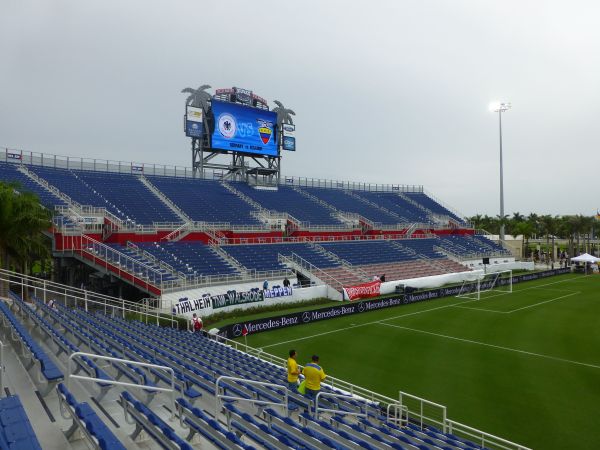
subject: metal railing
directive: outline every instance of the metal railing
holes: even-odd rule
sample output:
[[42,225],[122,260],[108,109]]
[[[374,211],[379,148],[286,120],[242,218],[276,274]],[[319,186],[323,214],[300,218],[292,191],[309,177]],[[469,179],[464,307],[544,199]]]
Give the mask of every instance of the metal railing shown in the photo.
[[471,441],[479,445],[484,448],[503,450],[531,450],[530,448],[526,447],[474,428],[446,418],[446,424],[445,428],[447,432],[454,435]]
[[424,428],[426,424],[433,424],[442,429],[446,434],[447,407],[431,401],[400,391],[399,392],[399,403],[402,407],[406,407],[407,420],[418,423],[421,428]]
[[45,303],[52,299],[67,307],[84,308],[86,312],[92,310],[98,310],[113,316],[118,315],[125,318],[128,313],[140,315],[140,318],[145,318],[146,323],[154,321],[158,325],[161,320],[169,322],[172,328],[179,328],[179,324],[171,310],[167,313],[163,313],[159,299],[151,299],[157,302],[156,307],[150,307],[149,302],[134,302],[66,285],[35,277],[20,274],[16,272],[0,269],[0,282],[5,282],[20,288],[21,298],[25,298],[25,291],[33,291],[34,295],[39,298]]
[[278,254],[278,261],[293,267],[295,265],[317,277],[323,282],[331,286],[335,289],[343,289],[343,283],[321,269],[315,266],[298,255],[293,253],[288,256]]
[[[196,176],[192,168],[178,166],[159,164],[77,157],[27,151],[20,149],[0,148],[0,161],[14,163],[75,170],[82,170],[151,176],[162,176],[192,178]],[[370,183],[289,176],[281,176],[280,184],[289,186],[310,187],[318,187],[335,189],[362,190],[382,192],[423,192],[423,185],[387,184]],[[205,179],[221,179],[222,171],[205,169]]]
[[[115,385],[159,392],[165,392],[170,393],[172,407],[170,420],[174,420],[176,408],[175,397],[175,371],[170,367],[130,360],[83,352],[74,352],[69,355],[67,366],[66,388],[70,391],[70,384],[72,379],[84,381],[91,381],[104,384]],[[73,366],[72,362],[75,357],[86,357],[92,359],[98,359],[112,362],[116,362],[130,365],[134,365],[147,368],[152,368],[166,371],[170,374],[171,382],[171,388],[165,388],[152,385],[148,385],[131,383],[79,375],[72,373]]]
[[[217,417],[221,410],[221,401],[224,400],[240,401],[264,406],[269,405],[280,407],[282,406],[285,416],[288,416],[288,411],[289,391],[287,387],[283,385],[272,383],[263,382],[230,376],[219,376],[215,383],[215,417]],[[222,381],[232,381],[237,382],[242,385],[249,385],[273,387],[277,389],[281,389],[283,392],[282,402],[267,401],[256,398],[248,399],[250,398],[231,396],[221,392],[225,388],[219,386]]]
[[128,275],[132,278],[131,282],[150,291],[150,287],[160,290],[163,287],[175,285],[179,284],[178,280],[164,280],[165,274],[136,259],[124,254],[113,248],[86,235],[76,236],[67,236],[63,235],[61,238],[61,247],[60,251],[77,255],[125,279],[124,274]]

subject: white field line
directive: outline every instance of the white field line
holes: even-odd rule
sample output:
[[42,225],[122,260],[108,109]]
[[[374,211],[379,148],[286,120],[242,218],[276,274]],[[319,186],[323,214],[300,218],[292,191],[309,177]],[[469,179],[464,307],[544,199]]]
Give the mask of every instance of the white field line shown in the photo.
[[376,321],[371,321],[356,325],[340,328],[333,330],[302,337],[297,338],[272,344],[265,345],[260,348],[266,348],[285,344],[314,338],[355,328],[361,327],[399,318],[409,316],[420,314],[441,309],[448,308],[455,305],[445,305],[439,307],[427,309],[388,318]]
[[[302,337],[265,345],[261,346],[262,349],[300,341],[314,338],[339,332],[345,331],[351,329],[392,320],[403,317],[411,316],[428,312],[452,307],[457,304],[451,304],[438,307],[395,316],[377,321],[373,321],[351,326],[339,328],[337,329]],[[519,290],[520,291],[532,289],[575,280],[579,280],[579,278],[573,278],[571,279],[559,281]],[[462,301],[462,300],[457,303],[459,304],[470,303],[478,300]]]
[[[489,309],[473,307],[458,305],[452,305],[452,307],[457,308],[474,310],[494,313],[503,314],[510,314],[519,311],[537,306],[555,301],[561,299],[582,293],[579,291],[571,291],[571,293],[558,297],[547,300],[519,308],[509,311],[500,311]],[[565,291],[560,290],[564,293]],[[556,291],[555,289],[551,291]]]
[[432,332],[386,323],[381,323],[384,325],[400,329],[434,336],[446,339],[477,345],[498,349],[541,358],[562,362],[598,369],[600,369],[600,365],[591,364],[543,354],[501,346],[452,336]]
[[454,308],[468,309],[473,310],[488,312],[502,314],[508,314],[508,312],[481,308],[472,307],[457,305],[453,305]]
[[581,293],[582,292],[578,291],[576,292],[575,292],[558,297],[548,300],[540,302],[530,305],[515,309],[507,312],[507,314],[509,314],[526,309],[551,302],[568,297]]

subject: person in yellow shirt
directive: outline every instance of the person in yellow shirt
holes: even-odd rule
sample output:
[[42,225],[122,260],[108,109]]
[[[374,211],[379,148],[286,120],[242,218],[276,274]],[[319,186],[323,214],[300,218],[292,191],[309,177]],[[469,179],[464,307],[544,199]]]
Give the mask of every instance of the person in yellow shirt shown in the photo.
[[326,377],[326,376],[322,368],[319,364],[319,355],[313,355],[310,363],[307,363],[304,367],[303,373],[305,378],[305,388],[306,396],[310,398],[315,398],[321,388],[321,383]]
[[289,352],[289,357],[287,361],[287,379],[289,390],[296,391],[298,384],[298,378],[301,372],[296,361],[297,355],[296,351],[292,349]]

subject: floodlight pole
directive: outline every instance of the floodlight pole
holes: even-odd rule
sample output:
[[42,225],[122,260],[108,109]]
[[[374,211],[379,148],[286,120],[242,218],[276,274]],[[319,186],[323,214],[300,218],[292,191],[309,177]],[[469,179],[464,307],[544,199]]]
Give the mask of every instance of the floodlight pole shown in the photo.
[[504,198],[503,175],[503,153],[502,130],[502,113],[506,111],[511,108],[511,104],[507,102],[502,102],[494,107],[494,112],[497,112],[499,116],[499,139],[500,161],[500,218],[501,222],[500,229],[500,241],[504,243],[505,237],[505,226],[503,222],[504,220]]
[[504,243],[505,237],[505,226],[503,221],[504,219],[504,200],[503,177],[503,159],[502,136],[502,120],[501,122],[502,114],[502,108],[499,108],[498,112],[499,116],[499,140],[500,162],[500,217],[501,221],[500,228],[500,241]]

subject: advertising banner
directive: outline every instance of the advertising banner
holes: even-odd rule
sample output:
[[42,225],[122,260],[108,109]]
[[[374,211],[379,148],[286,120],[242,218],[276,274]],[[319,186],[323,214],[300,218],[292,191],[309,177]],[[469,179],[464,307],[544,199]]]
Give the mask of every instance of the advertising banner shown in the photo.
[[264,298],[274,298],[279,297],[292,296],[293,294],[292,287],[290,286],[288,287],[280,287],[268,289],[263,291]]
[[275,130],[275,126],[277,118],[276,113],[246,106],[220,101],[212,99],[212,111],[214,115],[214,130],[212,134],[212,148],[222,150],[253,154],[258,154],[270,156],[277,156],[277,140]]
[[189,106],[186,107],[185,128],[185,132],[188,137],[201,137],[204,131],[203,118],[203,110],[200,108]]
[[282,144],[283,150],[292,151],[296,151],[295,125],[291,124],[282,124]]
[[[450,287],[417,292],[401,296],[381,299],[367,300],[354,303],[345,303],[341,305],[282,315],[231,324],[220,329],[219,335],[232,339],[242,336],[242,332],[245,328],[247,334],[262,332],[293,326],[307,324],[323,320],[327,320],[345,316],[409,304],[458,294],[462,286]],[[528,274],[513,276],[513,284],[569,273],[570,269],[557,269]],[[500,284],[508,283],[507,279]]]
[[259,290],[242,292],[231,291],[225,294],[210,296],[204,296],[200,298],[190,300],[186,297],[179,299],[179,302],[173,306],[173,314],[180,315],[196,312],[201,316],[203,311],[210,311],[230,306],[260,302],[264,301],[263,291]]
[[344,288],[345,297],[351,301],[363,298],[370,298],[379,296],[380,294],[381,281],[371,281],[373,282],[364,283],[356,286]]

